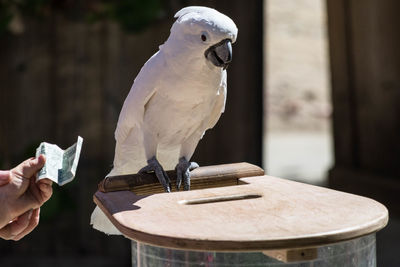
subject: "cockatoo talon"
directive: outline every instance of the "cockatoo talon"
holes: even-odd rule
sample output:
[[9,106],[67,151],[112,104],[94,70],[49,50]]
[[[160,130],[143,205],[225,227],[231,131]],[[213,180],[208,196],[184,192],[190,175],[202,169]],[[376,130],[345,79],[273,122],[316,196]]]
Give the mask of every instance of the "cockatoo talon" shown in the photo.
[[156,158],[157,157],[152,157],[147,161],[148,165],[139,170],[139,173],[143,173],[154,172],[160,183],[163,187],[166,192],[170,192],[171,185],[170,184],[170,180],[167,174],[164,170],[163,168]]
[[184,157],[179,158],[179,162],[176,166],[177,180],[177,190],[179,191],[182,181],[183,180],[184,185],[183,187],[185,191],[191,190],[190,189],[190,171],[200,166],[195,162],[190,162]]

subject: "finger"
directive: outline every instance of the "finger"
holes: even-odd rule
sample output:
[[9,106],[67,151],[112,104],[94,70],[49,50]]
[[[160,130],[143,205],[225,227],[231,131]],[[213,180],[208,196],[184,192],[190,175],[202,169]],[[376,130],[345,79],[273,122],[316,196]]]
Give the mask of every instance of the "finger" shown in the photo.
[[25,230],[17,236],[16,236],[14,240],[16,240],[16,241],[22,238],[26,235],[33,231],[34,227],[35,229],[38,224],[39,224],[40,214],[40,208],[38,208],[33,210],[31,218],[29,224]]
[[10,228],[10,233],[12,236],[16,236],[22,232],[26,229],[32,216],[32,210],[29,210],[22,215],[17,218],[18,219],[9,224]]
[[46,161],[46,159],[44,155],[39,155],[39,157],[27,160],[28,161],[26,165],[23,165],[22,171],[22,175],[27,178],[31,178],[32,177],[42,168],[43,168],[44,164]]
[[14,238],[23,232],[28,226],[32,216],[32,210],[29,210],[7,225],[0,230],[1,232],[1,237],[7,240],[15,240]]
[[21,164],[18,166],[21,166],[21,175],[26,178],[30,178],[34,176],[44,165],[45,161],[45,156],[43,155],[38,155],[40,156],[36,158],[32,158],[25,161]]
[[31,179],[38,170],[43,167],[45,160],[45,156],[41,155],[37,158],[31,158],[27,160],[26,160],[10,171],[11,179],[16,183],[14,184],[18,184],[18,191],[18,195],[25,193],[29,186],[29,183],[35,182],[35,179]]
[[42,205],[48,200],[49,200],[51,196],[53,191],[52,188],[52,183],[50,180],[46,179],[41,180],[35,183],[35,179],[31,179],[30,184],[28,189],[19,199],[20,205],[23,206],[36,209],[37,208],[38,208]]
[[26,235],[33,231],[34,228],[39,224],[40,212],[40,208],[38,208],[33,210],[32,215],[27,226],[23,231],[13,238],[13,240],[17,241],[21,239]]
[[42,198],[43,203],[50,199],[51,196],[53,191],[52,190],[52,184],[51,180],[50,183],[46,182],[45,182],[41,180],[38,184],[39,188],[41,192]]
[[10,181],[10,172],[8,171],[0,171],[0,186],[2,186],[8,184]]
[[53,183],[53,181],[47,178],[45,178],[40,180],[39,179],[38,183],[42,183],[50,185],[54,184]]

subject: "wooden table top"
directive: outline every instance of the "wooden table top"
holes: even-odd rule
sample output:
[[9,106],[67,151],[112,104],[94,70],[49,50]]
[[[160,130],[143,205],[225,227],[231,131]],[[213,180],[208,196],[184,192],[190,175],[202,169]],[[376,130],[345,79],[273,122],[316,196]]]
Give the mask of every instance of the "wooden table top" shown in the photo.
[[319,246],[355,238],[378,231],[386,225],[388,220],[388,211],[383,205],[371,199],[320,187],[269,176],[255,176],[257,177],[239,178],[240,185],[180,192],[138,195],[130,191],[122,191],[105,193],[98,191],[94,196],[94,201],[115,225],[127,238],[152,245],[189,250],[230,251],[259,251],[273,249],[284,249]]

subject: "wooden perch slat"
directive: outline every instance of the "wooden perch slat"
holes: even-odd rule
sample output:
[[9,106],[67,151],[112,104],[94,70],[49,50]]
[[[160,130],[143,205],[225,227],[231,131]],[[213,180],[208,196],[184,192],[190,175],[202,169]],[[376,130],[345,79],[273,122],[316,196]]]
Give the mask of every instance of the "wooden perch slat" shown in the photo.
[[[194,169],[191,173],[191,190],[199,189],[210,188],[234,185],[238,184],[239,178],[256,176],[260,176],[264,175],[264,170],[257,166],[244,162],[242,163],[217,165],[201,167]],[[126,190],[130,190],[138,195],[160,193],[164,191],[154,173],[143,173],[139,174],[133,174],[107,177],[100,182],[98,186],[99,191],[104,192],[109,192]],[[176,171],[166,171],[171,180],[171,190],[176,191]]]

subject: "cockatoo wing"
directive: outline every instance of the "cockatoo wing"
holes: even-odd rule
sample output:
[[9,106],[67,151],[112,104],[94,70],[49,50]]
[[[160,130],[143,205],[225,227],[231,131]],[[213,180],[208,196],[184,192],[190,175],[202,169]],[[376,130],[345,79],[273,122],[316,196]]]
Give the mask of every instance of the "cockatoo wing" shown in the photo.
[[227,79],[226,70],[223,70],[223,75],[221,80],[221,84],[217,95],[215,104],[211,113],[208,124],[206,130],[214,127],[218,121],[221,115],[225,110],[225,106],[227,93]]
[[115,150],[114,165],[108,176],[135,173],[147,164],[143,144],[143,138],[141,128],[143,122],[143,118],[146,111],[146,105],[157,90],[158,85],[157,78],[162,70],[163,59],[161,53],[157,52],[146,62],[138,74],[126,99],[123,105],[115,132],[116,146]]
[[151,96],[155,93],[157,86],[156,84],[158,80],[156,77],[159,71],[161,71],[160,66],[162,59],[158,51],[146,62],[135,79],[131,89],[127,97],[124,102],[119,118],[115,134],[116,141],[121,144],[125,142],[128,137],[131,130],[136,126],[140,126],[142,123],[146,105],[151,98]]

